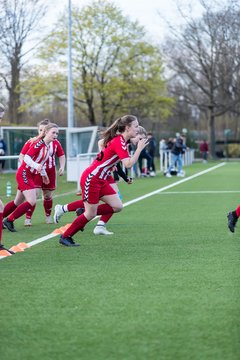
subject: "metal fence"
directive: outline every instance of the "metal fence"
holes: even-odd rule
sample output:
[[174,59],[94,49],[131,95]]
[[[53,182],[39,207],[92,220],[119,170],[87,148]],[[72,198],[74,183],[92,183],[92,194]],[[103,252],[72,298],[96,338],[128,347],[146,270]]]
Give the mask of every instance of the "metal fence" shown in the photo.
[[[160,171],[163,172],[167,171],[169,167],[171,164],[171,151],[169,150],[160,150]],[[184,166],[191,165],[193,162],[195,157],[194,156],[195,149],[186,149],[184,154],[182,155],[183,165]]]

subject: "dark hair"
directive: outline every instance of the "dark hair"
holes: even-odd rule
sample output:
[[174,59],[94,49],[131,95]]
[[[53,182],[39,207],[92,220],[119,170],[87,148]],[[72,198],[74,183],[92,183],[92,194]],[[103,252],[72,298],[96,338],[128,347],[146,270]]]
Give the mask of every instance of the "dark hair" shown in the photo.
[[133,115],[125,115],[115,120],[111,126],[106,130],[102,132],[103,144],[105,146],[106,146],[108,142],[114,138],[117,134],[118,133],[122,133],[125,131],[126,127],[126,126],[130,126],[132,122],[137,120],[137,117]]

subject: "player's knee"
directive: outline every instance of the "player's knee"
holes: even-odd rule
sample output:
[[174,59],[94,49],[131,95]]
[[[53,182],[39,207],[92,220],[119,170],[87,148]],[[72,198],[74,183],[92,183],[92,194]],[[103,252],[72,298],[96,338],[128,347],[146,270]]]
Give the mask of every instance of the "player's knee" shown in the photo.
[[113,207],[113,209],[115,213],[120,212],[123,208],[123,204],[121,203]]

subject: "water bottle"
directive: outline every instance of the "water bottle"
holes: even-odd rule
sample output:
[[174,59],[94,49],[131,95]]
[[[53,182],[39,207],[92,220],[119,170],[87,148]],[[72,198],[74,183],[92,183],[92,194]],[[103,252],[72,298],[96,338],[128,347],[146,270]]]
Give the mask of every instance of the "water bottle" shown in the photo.
[[6,196],[9,197],[11,196],[12,192],[11,182],[9,180],[6,185]]

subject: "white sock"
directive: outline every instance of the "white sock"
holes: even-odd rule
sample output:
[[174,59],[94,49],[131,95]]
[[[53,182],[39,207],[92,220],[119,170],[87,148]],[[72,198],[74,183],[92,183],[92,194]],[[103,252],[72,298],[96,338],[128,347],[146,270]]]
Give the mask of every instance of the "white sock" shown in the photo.
[[62,206],[63,210],[65,213],[68,212],[68,204]]

